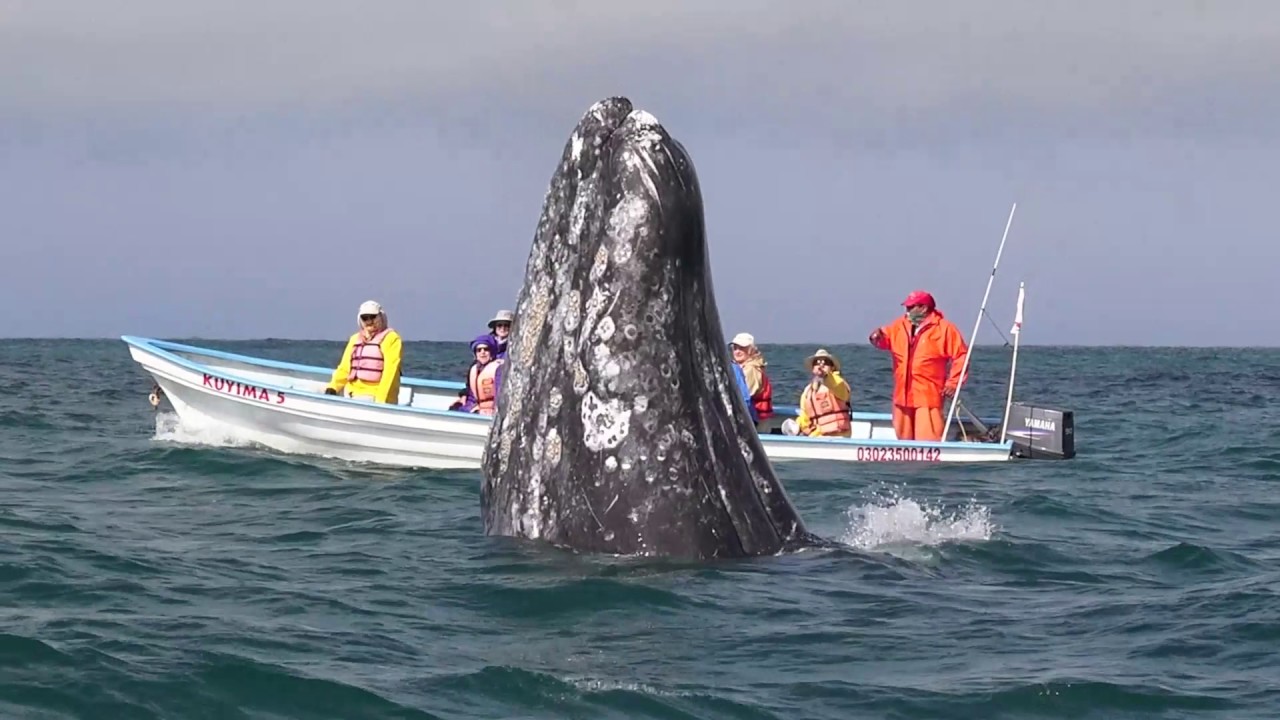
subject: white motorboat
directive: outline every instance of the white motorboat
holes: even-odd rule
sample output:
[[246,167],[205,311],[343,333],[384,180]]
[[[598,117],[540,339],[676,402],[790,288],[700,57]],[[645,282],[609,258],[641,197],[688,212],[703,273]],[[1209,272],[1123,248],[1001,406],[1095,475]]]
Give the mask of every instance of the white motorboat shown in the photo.
[[[155,339],[123,336],[133,359],[155,380],[154,405],[166,398],[182,422],[203,427],[218,427],[276,451],[408,467],[479,469],[490,426],[490,417],[448,410],[465,386],[460,382],[403,377],[397,404],[382,404],[323,393],[333,369],[277,361]],[[796,406],[779,406],[777,415],[760,425],[760,438],[770,459],[779,462],[807,460],[910,463],[965,462],[1004,462],[1018,455],[1016,441],[996,442],[979,440],[984,425],[999,427],[999,423],[973,419],[954,423],[948,439],[941,442],[896,440],[889,413],[852,412],[852,438],[820,438],[783,435],[778,428],[785,419],[796,416]]]

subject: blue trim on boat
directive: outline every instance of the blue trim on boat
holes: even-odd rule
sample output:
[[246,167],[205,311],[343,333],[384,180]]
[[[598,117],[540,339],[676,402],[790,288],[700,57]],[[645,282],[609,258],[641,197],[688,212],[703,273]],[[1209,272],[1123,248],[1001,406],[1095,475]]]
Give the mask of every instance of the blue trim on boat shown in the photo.
[[[173,353],[184,352],[257,366],[305,373],[327,378],[331,375],[332,369],[249,356],[208,348],[198,347],[170,341],[123,335],[120,340],[191,370],[203,373],[209,368]],[[860,439],[759,434],[761,441],[789,443],[814,443],[876,447],[953,448],[988,448],[1012,451],[1013,441],[1002,443],[978,443],[959,441],[944,441],[938,442],[889,439]],[[229,376],[240,382],[276,391],[304,395],[312,398],[369,407],[369,403],[335,395],[329,395],[255,381],[236,376],[229,371],[217,370],[220,375]],[[401,405],[384,404],[378,409],[417,413],[475,422],[491,422],[488,417],[459,412]],[[406,386],[442,389],[457,391],[466,387],[462,382],[409,378],[402,378],[401,385]],[[887,420],[892,417],[889,413],[854,413],[854,420]],[[798,411],[798,406],[775,406],[775,410]]]
[[[168,341],[125,335],[120,339],[130,345],[163,358],[173,363],[202,374],[214,369],[173,353],[184,352],[262,367],[300,372],[327,378],[331,376],[332,370],[320,367],[254,357],[208,348],[194,346]],[[253,380],[237,375],[231,370],[216,369],[216,373],[242,383],[284,393],[296,394],[330,402],[347,403],[367,408],[371,404],[338,395],[330,395]],[[375,407],[381,410],[418,413],[474,422],[490,422],[489,417],[446,410],[440,410],[402,405],[381,404]],[[460,382],[439,381],[402,378],[401,385],[456,390],[464,389],[465,385]]]

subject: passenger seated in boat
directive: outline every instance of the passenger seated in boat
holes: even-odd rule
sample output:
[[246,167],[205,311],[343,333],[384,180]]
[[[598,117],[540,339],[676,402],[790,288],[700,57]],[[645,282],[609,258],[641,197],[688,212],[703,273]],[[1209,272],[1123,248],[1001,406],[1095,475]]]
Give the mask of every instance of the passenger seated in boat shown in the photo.
[[800,411],[795,424],[798,434],[813,436],[836,437],[849,437],[851,433],[851,422],[850,407],[851,389],[840,373],[840,362],[825,349],[819,349],[807,359],[806,363],[812,374],[812,379],[802,392],[800,400]]
[[508,342],[515,313],[509,310],[499,310],[488,324],[495,343],[494,359],[504,361],[495,372],[495,395],[499,395],[506,365]]
[[749,411],[753,424],[758,423],[759,418],[755,408],[751,401],[750,392],[748,388],[747,381],[742,367],[736,363],[731,363],[732,370],[735,380],[735,386]]
[[402,339],[395,330],[389,327],[385,311],[379,303],[369,300],[359,306],[357,320],[359,329],[350,337],[340,362],[324,392],[328,395],[339,395],[381,403],[396,403],[399,395],[402,358]]
[[495,359],[504,359],[506,356],[508,341],[514,316],[512,311],[503,309],[498,311],[488,324],[492,336],[496,344],[493,348]]
[[733,361],[740,366],[744,374],[750,398],[748,404],[753,406],[757,423],[773,416],[772,392],[771,383],[765,370],[767,363],[756,345],[753,335],[744,332],[736,334],[729,345]]
[[491,335],[485,334],[478,337],[470,344],[475,360],[468,371],[467,382],[467,397],[459,411],[493,416],[496,408],[497,392],[496,374],[504,361],[494,358],[493,346],[494,342]]

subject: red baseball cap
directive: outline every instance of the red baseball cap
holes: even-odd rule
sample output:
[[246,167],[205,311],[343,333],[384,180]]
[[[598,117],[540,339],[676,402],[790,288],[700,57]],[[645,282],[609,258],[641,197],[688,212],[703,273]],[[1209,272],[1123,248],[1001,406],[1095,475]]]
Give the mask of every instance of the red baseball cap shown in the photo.
[[925,291],[917,290],[908,294],[902,305],[908,307],[915,305],[922,304],[932,308],[936,307],[935,301],[932,295]]

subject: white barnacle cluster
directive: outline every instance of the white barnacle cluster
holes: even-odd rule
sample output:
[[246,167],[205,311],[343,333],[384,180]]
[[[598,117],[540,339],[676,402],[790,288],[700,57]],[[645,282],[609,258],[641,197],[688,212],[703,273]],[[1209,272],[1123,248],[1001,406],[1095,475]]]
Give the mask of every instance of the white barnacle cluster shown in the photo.
[[[508,393],[506,411],[508,417],[518,417],[523,410],[524,396],[524,380],[520,373],[514,373],[508,385],[504,392]],[[502,423],[499,438],[499,473],[505,474],[508,468],[513,442],[519,430],[515,423]]]
[[522,534],[531,539],[540,538],[542,529],[541,514],[543,484],[539,467],[536,463],[530,473],[527,486],[528,494],[522,498],[523,503],[517,502],[512,505],[513,526],[520,528]]
[[655,128],[660,126],[659,121],[652,114],[645,110],[636,108],[632,110],[629,114],[628,118],[635,127],[648,128]]
[[563,326],[565,331],[570,333],[574,332],[577,328],[581,318],[581,300],[580,291],[576,288],[569,291],[563,303]]
[[651,333],[668,325],[671,319],[669,305],[672,296],[667,286],[660,285],[650,290],[658,290],[657,295],[651,297],[645,308],[643,319],[645,331]]
[[499,442],[499,474],[504,476],[507,472],[514,434],[513,432],[504,432],[500,435]]
[[591,268],[588,276],[593,284],[599,282],[608,266],[608,251],[606,245],[602,243],[598,248]]
[[607,223],[607,232],[613,242],[615,263],[624,264],[632,257],[633,245],[639,227],[643,225],[648,216],[648,208],[644,200],[633,194],[626,194],[610,213]]
[[647,111],[640,109],[635,109],[629,115],[628,120],[633,127],[641,131],[635,134],[638,143],[656,143],[662,141],[661,125],[657,118]]
[[602,400],[591,391],[584,395],[581,407],[581,417],[584,435],[583,440],[585,445],[594,452],[615,448],[628,435],[631,412],[631,408],[624,406],[618,399]]
[[580,186],[574,202],[570,217],[570,226],[568,234],[564,239],[566,244],[574,246],[578,244],[586,222],[587,212],[594,202],[596,193],[588,188]]
[[596,339],[602,342],[606,342],[611,339],[616,329],[615,323],[612,317],[606,316],[601,320],[596,329],[595,334]]
[[527,298],[527,306],[520,308],[521,337],[524,341],[520,345],[518,359],[522,366],[528,367],[538,349],[538,344],[534,339],[541,336],[547,316],[550,311],[551,295],[550,280],[544,275],[539,275],[536,280]]
[[582,325],[584,329],[589,329],[594,328],[596,321],[604,311],[606,302],[608,301],[610,294],[610,290],[603,284],[594,285],[592,292],[587,301],[582,320]]
[[621,370],[619,363],[614,359],[611,351],[606,344],[601,343],[594,346],[592,361],[592,368],[596,376],[603,379],[608,380],[615,378],[620,374]]
[[584,146],[584,142],[581,136],[575,132],[571,139],[571,156],[573,161],[577,162],[581,155],[582,150]]
[[562,448],[562,441],[557,429],[553,428],[547,434],[543,450],[542,457],[550,466],[554,466],[560,461]]
[[588,389],[589,380],[587,372],[580,359],[575,359],[573,369],[573,387],[575,394],[582,395]]

